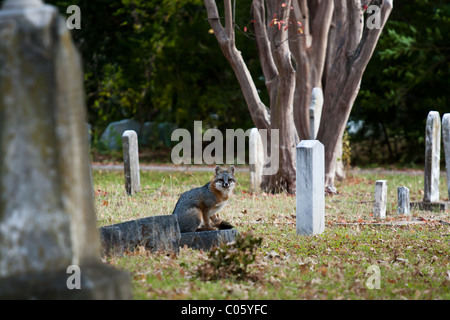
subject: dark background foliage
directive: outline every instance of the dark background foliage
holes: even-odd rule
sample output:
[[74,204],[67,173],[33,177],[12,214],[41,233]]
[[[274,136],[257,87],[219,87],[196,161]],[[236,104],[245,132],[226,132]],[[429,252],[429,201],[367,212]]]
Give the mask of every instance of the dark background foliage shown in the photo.
[[[110,122],[125,119],[134,119],[140,122],[152,121],[156,123],[171,122],[182,128],[192,129],[194,120],[202,120],[204,130],[214,127],[224,130],[228,128],[249,128],[253,125],[240,88],[232,71],[221,52],[207,20],[203,0],[149,0],[127,0],[117,1],[97,0],[61,1],[44,1],[57,6],[64,17],[72,15],[66,12],[67,6],[74,4],[81,8],[81,29],[72,31],[73,38],[82,55],[85,75],[86,102],[88,109],[88,122],[92,124],[94,137],[98,137]],[[362,80],[361,89],[352,111],[348,127],[352,151],[352,163],[357,165],[384,164],[413,165],[423,163],[425,122],[428,111],[435,110],[442,114],[449,110],[450,66],[449,58],[450,6],[446,0],[394,0],[394,8]],[[237,48],[242,52],[264,100],[268,100],[252,34],[243,30],[251,22],[250,6],[251,0],[236,1]],[[218,1],[219,8],[224,3]]]

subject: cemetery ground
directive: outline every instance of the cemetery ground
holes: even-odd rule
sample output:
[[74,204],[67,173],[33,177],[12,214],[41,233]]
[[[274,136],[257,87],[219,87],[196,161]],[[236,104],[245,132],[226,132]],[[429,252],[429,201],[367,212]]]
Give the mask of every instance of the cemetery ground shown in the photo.
[[[150,252],[142,248],[129,254],[103,256],[104,263],[131,272],[134,299],[417,299],[450,299],[450,257],[449,252],[450,230],[450,212],[420,211],[412,207],[410,216],[397,216],[397,186],[406,186],[410,188],[411,201],[421,201],[423,197],[423,175],[409,172],[350,172],[346,180],[336,185],[339,194],[326,197],[325,232],[314,236],[300,236],[296,234],[295,197],[284,194],[249,193],[249,171],[237,168],[238,183],[233,196],[221,213],[221,218],[231,222],[243,235],[250,231],[253,237],[263,239],[256,251],[255,260],[249,265],[245,277],[237,278],[230,273],[216,279],[205,278],[201,271],[211,267],[209,253],[182,247],[178,253]],[[125,193],[123,171],[93,170],[95,204],[99,227],[149,216],[171,214],[180,194],[194,187],[203,185],[211,179],[213,172],[212,168],[210,172],[175,172],[141,171],[141,181],[142,191],[132,197]],[[386,219],[380,220],[372,217],[375,180],[387,179],[388,191]],[[440,184],[441,200],[448,200],[444,176]],[[379,290],[373,280],[374,274],[370,266],[379,267]],[[238,259],[227,263],[240,263]]]

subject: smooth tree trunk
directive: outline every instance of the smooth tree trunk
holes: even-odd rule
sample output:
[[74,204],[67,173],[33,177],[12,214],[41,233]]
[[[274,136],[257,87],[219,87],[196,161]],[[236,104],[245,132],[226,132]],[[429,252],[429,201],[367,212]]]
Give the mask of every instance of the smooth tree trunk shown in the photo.
[[[283,28],[272,28],[269,35],[270,43],[270,50],[278,75],[276,80],[277,88],[277,94],[271,107],[271,129],[279,129],[279,162],[280,164],[278,172],[273,175],[265,175],[261,185],[262,189],[271,192],[280,192],[285,191],[292,194],[295,194],[295,162],[296,132],[293,116],[293,107],[294,93],[296,86],[296,72],[293,67],[289,47],[288,36],[288,30]],[[289,16],[289,10],[284,10],[283,14],[280,14],[280,20],[286,21]],[[277,1],[276,3],[279,7],[283,1]],[[290,5],[290,1],[285,1],[285,5]]]
[[[328,52],[327,56],[328,64],[324,80],[324,103],[321,121],[317,137],[325,146],[325,184],[328,191],[335,192],[334,181],[336,173],[336,163],[339,149],[338,144],[341,140],[354,102],[358,94],[363,73],[373,53],[382,30],[393,7],[393,0],[384,0],[372,1],[370,5],[375,5],[380,8],[380,28],[368,29],[364,24],[365,19],[361,5],[361,1],[354,0],[350,1],[335,1],[331,35],[328,39]],[[366,6],[370,1],[364,1]]]
[[[322,79],[326,58],[327,41],[333,14],[334,6],[333,2],[321,0],[315,1],[315,5],[311,7],[306,0],[293,2],[290,22],[298,25],[293,28],[289,28],[291,40],[290,43],[290,48],[297,65],[297,85],[294,98],[294,119],[297,131],[301,140],[306,139],[310,139],[309,108],[313,88],[316,87],[322,88]],[[300,26],[302,33],[298,34]]]
[[[269,192],[277,192],[286,191],[291,194],[295,193],[295,159],[296,131],[292,115],[293,111],[293,95],[295,88],[295,72],[290,57],[289,45],[287,41],[288,33],[285,29],[270,29],[270,36],[265,26],[260,29],[265,31],[265,42],[260,44],[261,50],[269,65],[263,64],[267,73],[266,82],[270,95],[270,116],[268,109],[263,103],[260,98],[253,80],[240,53],[235,47],[233,17],[231,0],[225,0],[225,27],[221,23],[215,1],[204,0],[207,11],[208,19],[224,55],[230,64],[239,82],[253,120],[257,129],[268,129],[267,142],[267,149],[268,155],[271,148],[270,129],[279,129],[279,140],[276,147],[279,151],[279,168],[277,173],[263,176],[262,188]],[[283,13],[287,20],[289,11]],[[276,2],[281,7],[282,0]],[[274,41],[268,41],[269,36]],[[264,13],[260,18],[264,20]],[[263,5],[260,9],[264,10]]]
[[[351,109],[357,95],[364,70],[374,50],[382,29],[385,24],[393,5],[393,0],[294,0],[290,1],[280,0],[267,1],[257,0],[252,1],[253,28],[260,61],[270,99],[270,110],[261,101],[253,80],[240,53],[235,47],[233,14],[231,0],[224,0],[225,8],[225,28],[221,24],[215,0],[204,0],[210,24],[225,56],[229,62],[239,82],[255,126],[259,129],[278,129],[279,170],[276,174],[263,176],[262,188],[269,192],[282,192],[295,193],[295,147],[302,139],[310,139],[309,120],[309,107],[313,87],[321,87],[325,96],[319,131],[317,137],[325,146],[325,166],[326,186],[329,191],[335,192],[334,183],[339,147]],[[379,28],[365,28],[365,11],[370,4],[380,8],[380,21]]]

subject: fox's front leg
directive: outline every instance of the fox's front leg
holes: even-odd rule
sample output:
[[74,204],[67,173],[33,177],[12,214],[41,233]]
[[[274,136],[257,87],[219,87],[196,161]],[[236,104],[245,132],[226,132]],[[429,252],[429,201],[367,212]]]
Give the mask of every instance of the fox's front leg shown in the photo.
[[205,228],[209,231],[215,230],[217,229],[212,226],[211,225],[211,221],[212,215],[210,218],[207,212],[202,212],[202,215]]
[[212,214],[214,215],[210,216],[210,219],[213,225],[213,226],[217,227],[220,224],[221,220],[218,215],[219,214]]

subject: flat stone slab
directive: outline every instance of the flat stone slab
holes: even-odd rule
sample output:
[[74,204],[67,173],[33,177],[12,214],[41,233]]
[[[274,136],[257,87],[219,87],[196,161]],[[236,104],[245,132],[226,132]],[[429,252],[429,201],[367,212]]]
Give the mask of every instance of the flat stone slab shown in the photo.
[[235,240],[239,233],[237,229],[227,229],[223,230],[207,231],[181,233],[181,237],[179,242],[180,248],[186,245],[191,248],[201,250],[207,251],[211,250],[215,246],[220,246],[220,244],[235,241]]
[[109,226],[99,228],[102,244],[106,254],[115,253],[122,253],[125,251],[132,251],[139,246],[143,246],[150,251],[158,251],[158,250],[179,252],[180,231],[176,215],[162,215],[160,216],[154,216],[125,222]]
[[449,201],[445,201],[427,202],[419,201],[421,202],[411,202],[411,209],[416,209],[426,211],[444,211],[450,208],[450,203]]

